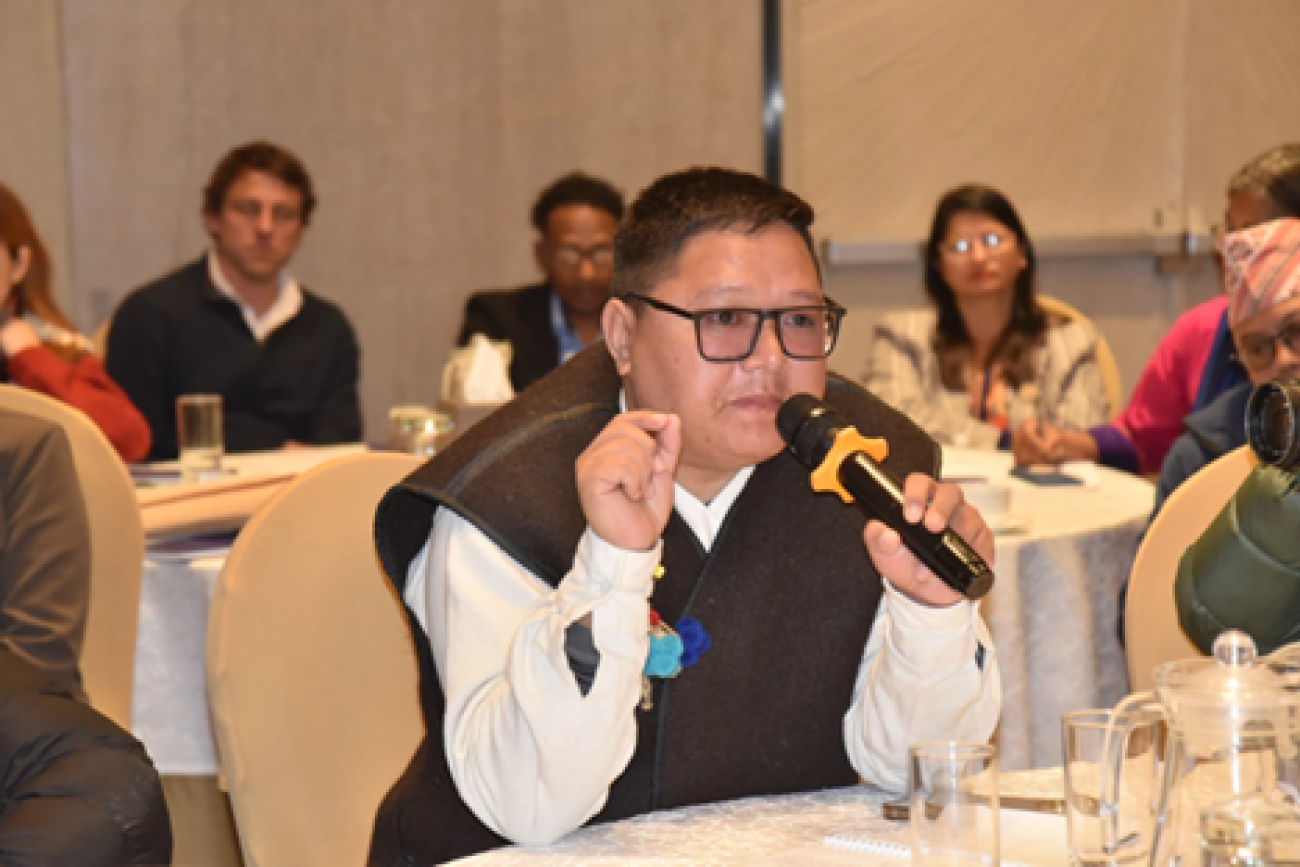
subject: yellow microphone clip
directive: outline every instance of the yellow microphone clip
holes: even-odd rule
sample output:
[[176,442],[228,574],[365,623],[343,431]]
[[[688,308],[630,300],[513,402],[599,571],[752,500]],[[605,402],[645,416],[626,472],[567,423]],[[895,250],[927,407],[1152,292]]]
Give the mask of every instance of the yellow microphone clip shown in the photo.
[[839,471],[843,461],[853,452],[863,452],[878,462],[882,462],[888,456],[888,443],[882,438],[866,438],[855,428],[850,426],[841,429],[836,435],[834,443],[825,458],[811,476],[813,491],[837,493],[845,503],[852,503],[855,499],[842,485],[839,478]]

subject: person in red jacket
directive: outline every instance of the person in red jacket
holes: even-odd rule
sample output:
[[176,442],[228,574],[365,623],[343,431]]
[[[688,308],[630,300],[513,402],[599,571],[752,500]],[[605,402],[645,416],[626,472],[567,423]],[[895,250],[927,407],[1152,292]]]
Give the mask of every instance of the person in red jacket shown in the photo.
[[112,381],[92,351],[91,342],[78,333],[53,300],[51,289],[52,271],[49,256],[22,203],[11,190],[0,183],[0,382],[10,382],[51,396],[84,412],[100,429],[126,462],[141,461],[149,452],[152,436],[147,422],[118,385]]

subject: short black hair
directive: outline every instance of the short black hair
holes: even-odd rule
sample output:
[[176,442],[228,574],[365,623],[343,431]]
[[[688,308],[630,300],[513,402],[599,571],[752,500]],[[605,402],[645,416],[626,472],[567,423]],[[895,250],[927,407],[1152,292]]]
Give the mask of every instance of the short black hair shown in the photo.
[[1274,147],[1257,156],[1240,169],[1229,182],[1228,192],[1247,191],[1266,196],[1276,208],[1278,217],[1300,217],[1300,143],[1285,143]]
[[307,226],[318,203],[311,180],[304,165],[298,157],[286,149],[267,141],[255,141],[236,148],[230,152],[219,162],[203,192],[203,214],[216,215],[224,208],[226,196],[232,186],[247,172],[255,171],[270,175],[300,193],[302,201],[301,222]]
[[708,231],[725,230],[755,233],[779,223],[794,229],[802,238],[821,277],[810,229],[814,219],[814,209],[797,195],[754,174],[718,167],[695,167],[661,177],[643,191],[632,204],[628,219],[620,226],[615,239],[615,265],[612,289],[614,298],[636,293],[649,293],[676,265],[678,255],[689,240]]
[[623,219],[625,207],[622,193],[606,181],[576,171],[562,177],[542,191],[533,207],[531,217],[532,225],[544,235],[550,214],[558,208],[569,205],[585,205],[604,211],[612,216],[617,223]]

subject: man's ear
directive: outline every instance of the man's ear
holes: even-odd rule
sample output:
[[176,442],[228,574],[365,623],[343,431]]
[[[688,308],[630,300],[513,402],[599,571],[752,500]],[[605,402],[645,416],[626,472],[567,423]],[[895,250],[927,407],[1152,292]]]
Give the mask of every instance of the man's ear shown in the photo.
[[211,239],[215,240],[218,236],[219,220],[218,215],[204,210],[200,214],[205,231]]
[[627,376],[632,369],[631,344],[637,325],[637,318],[634,310],[625,302],[612,297],[606,304],[602,312],[602,331],[606,345],[615,363],[620,376]]

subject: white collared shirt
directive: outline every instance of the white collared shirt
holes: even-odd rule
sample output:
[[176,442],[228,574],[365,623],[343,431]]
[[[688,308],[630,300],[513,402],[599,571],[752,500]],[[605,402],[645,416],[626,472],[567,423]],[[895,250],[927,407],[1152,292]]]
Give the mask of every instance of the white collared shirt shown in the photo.
[[275,300],[265,313],[260,315],[250,306],[245,303],[225,276],[215,253],[209,251],[207,258],[209,276],[214,287],[238,306],[249,329],[259,342],[263,342],[278,328],[293,318],[301,310],[303,299],[301,288],[295,279],[286,271],[282,271],[279,277],[279,286]]
[[[570,573],[554,589],[518,564],[468,521],[447,509],[438,509],[429,540],[409,568],[405,597],[428,638],[446,699],[444,745],[451,773],[462,799],[484,824],[516,843],[550,843],[583,824],[604,806],[609,786],[626,768],[636,745],[635,715],[647,653],[648,602],[663,543],[644,553],[612,547],[588,528],[581,538]],[[906,598],[887,583],[842,726],[850,764],[865,778],[898,792],[906,788],[908,747],[916,742],[953,739],[984,741],[991,736],[1000,712],[1000,681],[993,645],[975,604],[963,601],[946,608],[928,608]],[[742,469],[707,505],[676,484],[674,508],[707,550],[754,470]],[[582,695],[566,654],[566,628],[590,612],[599,663],[590,690]],[[980,645],[986,651],[982,669],[975,659]]]

